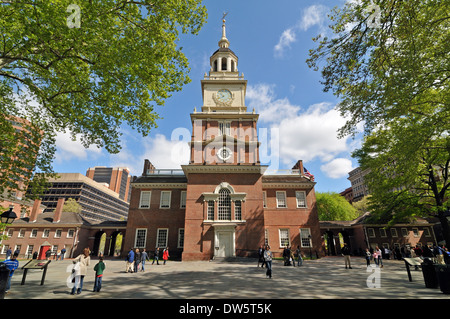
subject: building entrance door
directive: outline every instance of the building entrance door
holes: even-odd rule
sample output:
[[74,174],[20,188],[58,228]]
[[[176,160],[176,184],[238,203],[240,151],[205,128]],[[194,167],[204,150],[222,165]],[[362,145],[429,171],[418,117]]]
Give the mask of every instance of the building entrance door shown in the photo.
[[218,247],[217,252],[217,257],[229,257],[233,256],[232,249],[232,237],[233,237],[231,232],[218,232],[217,237],[218,244],[215,246]]

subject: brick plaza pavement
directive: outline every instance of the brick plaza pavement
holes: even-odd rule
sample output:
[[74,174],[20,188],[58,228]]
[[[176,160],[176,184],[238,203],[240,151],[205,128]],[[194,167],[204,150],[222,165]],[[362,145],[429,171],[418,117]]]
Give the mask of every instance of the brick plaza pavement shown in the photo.
[[[353,269],[344,269],[344,261],[342,257],[326,257],[316,260],[305,260],[302,267],[283,266],[281,261],[275,261],[273,265],[273,279],[266,279],[265,270],[257,267],[257,260],[249,259],[230,262],[220,261],[185,262],[169,261],[166,265],[146,263],[147,272],[133,273],[125,273],[125,261],[115,259],[105,260],[106,268],[104,275],[102,291],[98,293],[92,292],[94,277],[93,268],[97,260],[93,258],[84,282],[83,292],[79,295],[70,295],[70,290],[66,285],[66,280],[69,275],[66,268],[73,262],[69,259],[62,261],[52,261],[49,265],[44,285],[40,285],[42,270],[28,270],[25,284],[21,285],[23,271],[19,269],[27,262],[21,261],[20,266],[13,277],[11,291],[4,299],[54,299],[184,299],[223,299],[355,299],[449,299],[450,295],[445,295],[438,289],[426,288],[421,270],[412,270],[412,282],[409,282],[403,261],[384,260],[384,268],[368,272],[363,258],[353,257],[352,262]],[[377,288],[368,288],[368,278],[369,284]]]

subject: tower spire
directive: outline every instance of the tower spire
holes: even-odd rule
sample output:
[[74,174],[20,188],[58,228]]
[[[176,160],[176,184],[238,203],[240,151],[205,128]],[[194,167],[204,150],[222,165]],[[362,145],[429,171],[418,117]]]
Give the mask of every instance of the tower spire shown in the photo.
[[225,18],[228,13],[229,12],[225,13],[224,12],[222,19],[223,24],[222,25],[222,37],[220,41],[219,42],[219,47],[222,48],[228,48],[229,46],[229,42],[227,38],[226,37],[226,27],[225,22],[226,22]]

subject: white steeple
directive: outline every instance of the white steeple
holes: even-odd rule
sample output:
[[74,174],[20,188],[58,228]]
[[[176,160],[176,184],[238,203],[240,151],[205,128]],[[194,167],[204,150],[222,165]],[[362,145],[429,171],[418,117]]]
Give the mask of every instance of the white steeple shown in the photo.
[[222,37],[220,41],[219,42],[219,48],[228,48],[229,46],[229,42],[227,38],[226,37],[226,26],[225,24],[226,20],[224,19],[225,17],[228,13],[224,13],[222,20],[223,24],[222,25]]

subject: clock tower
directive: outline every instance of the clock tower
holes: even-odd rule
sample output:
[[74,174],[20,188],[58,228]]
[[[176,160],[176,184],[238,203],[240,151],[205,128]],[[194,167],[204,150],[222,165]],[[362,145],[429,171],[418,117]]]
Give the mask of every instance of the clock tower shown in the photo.
[[190,145],[191,154],[189,164],[181,166],[188,180],[187,187],[183,260],[209,259],[213,257],[233,257],[250,253],[264,241],[264,212],[261,205],[263,201],[262,176],[266,166],[260,165],[257,126],[258,115],[254,111],[248,112],[245,102],[247,82],[238,71],[238,57],[229,47],[230,43],[227,38],[225,20],[222,22],[222,37],[218,43],[219,47],[210,58],[210,70],[201,81],[202,101],[201,111],[194,110],[190,115],[193,127]]
[[226,36],[226,29],[225,20],[223,20],[222,29],[222,37],[218,43],[219,47],[210,58],[210,67],[209,74],[205,74],[204,78],[201,82],[203,104],[200,112],[195,111],[191,115],[193,127],[193,137],[191,143],[191,157],[190,164],[227,164],[252,165],[259,164],[259,144],[257,140],[256,126],[259,115],[254,112],[248,112],[245,103],[245,98],[247,83],[243,74],[238,72],[238,57],[229,47],[229,42]]

